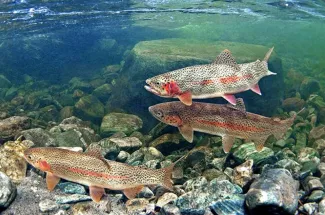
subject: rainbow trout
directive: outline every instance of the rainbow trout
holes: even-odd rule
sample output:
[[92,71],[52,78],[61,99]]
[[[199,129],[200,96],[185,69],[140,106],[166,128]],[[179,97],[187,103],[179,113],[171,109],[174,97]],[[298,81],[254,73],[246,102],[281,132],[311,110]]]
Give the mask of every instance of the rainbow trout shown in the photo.
[[225,104],[221,105],[195,102],[190,106],[185,105],[180,102],[169,102],[159,104],[149,107],[149,110],[152,115],[160,121],[170,125],[178,127],[179,131],[187,141],[192,142],[193,140],[193,131],[197,131],[210,134],[221,136],[223,148],[226,153],[229,152],[234,142],[235,138],[240,138],[253,141],[257,151],[261,151],[267,138],[272,134],[278,139],[282,137],[288,129],[293,123],[295,116],[286,120],[274,119],[251,113],[246,112],[244,104],[242,99],[237,99],[236,107],[230,104]]
[[175,163],[166,168],[156,169],[142,168],[104,159],[99,151],[95,149],[91,149],[92,151],[83,153],[57,148],[43,147],[45,148],[32,148],[28,149],[24,152],[24,156],[27,161],[36,168],[46,172],[46,179],[47,187],[51,192],[59,182],[61,178],[89,186],[90,194],[91,198],[98,203],[105,192],[104,188],[115,190],[123,190],[124,194],[130,199],[134,198],[142,189],[144,185],[153,185],[160,184],[171,190],[173,182],[172,183],[171,177],[173,169]]
[[231,54],[229,50],[225,50],[219,54],[214,62],[210,64],[192,66],[176,70],[166,73],[147,79],[145,89],[150,92],[161,97],[174,98],[178,98],[183,103],[187,105],[192,105],[192,99],[202,99],[207,98],[222,97],[232,104],[236,105],[236,100],[233,94],[245,91],[250,89],[261,96],[261,92],[258,83],[261,78],[267,76],[277,74],[268,70],[267,62],[274,48],[271,48],[265,56],[263,61],[258,60],[254,62],[242,64],[237,64],[234,58]]

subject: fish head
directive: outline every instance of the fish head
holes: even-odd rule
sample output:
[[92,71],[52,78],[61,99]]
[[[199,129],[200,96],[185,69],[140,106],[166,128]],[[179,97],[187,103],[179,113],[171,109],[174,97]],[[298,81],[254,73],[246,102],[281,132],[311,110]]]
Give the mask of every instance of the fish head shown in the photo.
[[164,123],[170,125],[177,127],[181,126],[183,123],[183,122],[178,111],[180,110],[176,108],[175,108],[172,103],[174,102],[166,102],[168,103],[163,103],[152,106],[149,107],[149,111],[155,118]]
[[51,170],[51,166],[49,160],[50,159],[46,157],[46,151],[43,150],[45,149],[39,148],[30,148],[24,151],[24,157],[26,161],[36,168],[41,170],[44,171],[49,171]]
[[163,97],[173,97],[180,93],[180,89],[177,83],[166,75],[159,75],[152,78],[147,79],[146,81],[147,85],[145,87],[146,90],[158,96]]

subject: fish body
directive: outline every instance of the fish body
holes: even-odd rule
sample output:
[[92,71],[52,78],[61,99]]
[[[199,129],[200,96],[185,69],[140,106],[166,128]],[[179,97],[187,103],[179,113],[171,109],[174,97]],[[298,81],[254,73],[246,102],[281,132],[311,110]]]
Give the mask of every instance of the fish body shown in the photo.
[[268,68],[267,62],[274,48],[271,48],[262,61],[258,60],[254,62],[242,64],[237,64],[229,50],[224,50],[216,59],[213,63],[209,64],[192,66],[172,71],[147,79],[145,89],[161,97],[175,98],[179,98],[181,102],[187,105],[192,105],[192,99],[200,99],[218,97],[223,97],[232,104],[236,104],[236,100],[233,94],[249,90],[250,89],[256,93],[262,95],[258,85],[259,80],[264,77],[270,75],[275,75],[275,73],[269,71]]
[[24,153],[25,159],[33,166],[47,173],[46,179],[49,190],[53,190],[56,185],[60,180],[60,178],[86,185],[90,187],[90,194],[94,201],[99,201],[104,192],[104,188],[115,190],[123,190],[124,194],[129,198],[133,198],[140,192],[144,185],[150,185],[161,184],[169,189],[172,189],[172,182],[171,177],[173,166],[161,169],[151,169],[132,166],[122,163],[107,160],[102,157],[99,151],[96,150],[84,153],[77,152],[64,149],[48,147],[41,148],[35,148],[27,149]]
[[149,110],[152,115],[159,120],[167,124],[178,127],[180,132],[187,141],[192,142],[193,140],[193,131],[197,131],[214,135],[218,135],[222,137],[223,147],[225,152],[229,152],[234,142],[235,138],[239,138],[254,141],[257,150],[260,151],[263,147],[266,140],[272,134],[277,138],[281,138],[285,133],[288,128],[293,124],[294,117],[285,120],[275,119],[247,112],[242,99],[236,99],[236,106],[229,104],[225,104],[221,105],[205,103],[195,102],[190,106],[185,105],[180,102],[169,102],[159,104],[149,107]]

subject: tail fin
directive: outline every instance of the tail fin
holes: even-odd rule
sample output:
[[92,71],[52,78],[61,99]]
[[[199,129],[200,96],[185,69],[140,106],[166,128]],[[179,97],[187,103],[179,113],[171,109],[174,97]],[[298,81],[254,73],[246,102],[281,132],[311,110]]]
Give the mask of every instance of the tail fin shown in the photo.
[[184,159],[187,155],[185,155],[183,156],[169,166],[165,168],[161,169],[160,169],[163,173],[163,178],[162,185],[168,189],[171,190],[173,190],[173,185],[172,176],[175,165],[180,161]]
[[263,60],[263,61],[267,62],[269,59],[273,51],[274,47],[272,47],[266,54]]
[[294,121],[296,117],[300,112],[304,110],[304,107],[303,109],[289,118],[281,121],[280,122],[282,126],[279,127],[279,129],[275,129],[274,133],[272,134],[274,135],[276,139],[278,139],[282,138],[285,134],[288,128],[292,126]]

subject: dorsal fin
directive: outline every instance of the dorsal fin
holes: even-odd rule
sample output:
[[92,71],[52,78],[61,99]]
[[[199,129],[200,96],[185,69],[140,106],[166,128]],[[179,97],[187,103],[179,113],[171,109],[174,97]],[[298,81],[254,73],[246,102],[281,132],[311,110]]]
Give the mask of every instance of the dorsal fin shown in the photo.
[[238,64],[236,63],[235,59],[232,55],[230,51],[227,49],[226,49],[223,51],[218,55],[213,63],[214,64],[221,64],[231,66],[237,70],[240,70],[240,68]]
[[227,106],[233,109],[239,110],[240,111],[246,115],[247,114],[246,111],[245,105],[243,99],[241,98],[237,98],[236,101],[236,105],[227,104]]
[[88,153],[86,154],[99,158],[101,158],[102,160],[103,156],[102,155],[99,147],[90,147],[86,150],[88,151],[84,153]]
[[89,155],[97,158],[103,162],[107,167],[109,169],[110,169],[110,165],[108,163],[102,155],[100,149],[99,145],[98,147],[96,147],[92,146],[94,147],[89,147],[85,153]]

